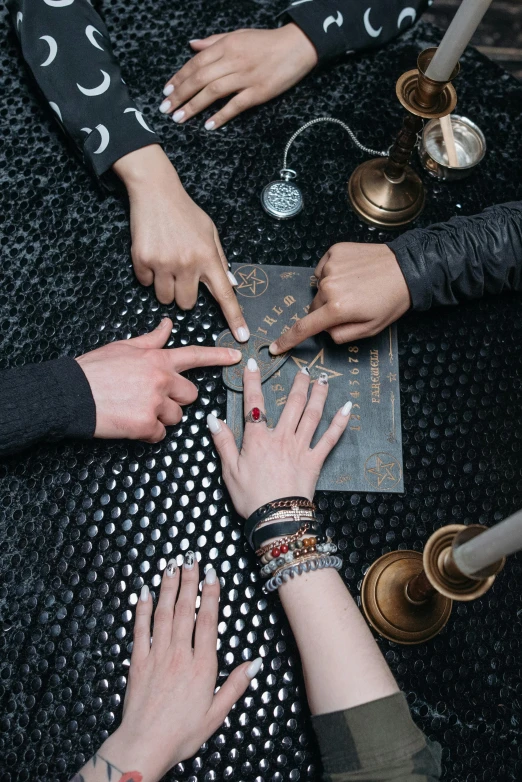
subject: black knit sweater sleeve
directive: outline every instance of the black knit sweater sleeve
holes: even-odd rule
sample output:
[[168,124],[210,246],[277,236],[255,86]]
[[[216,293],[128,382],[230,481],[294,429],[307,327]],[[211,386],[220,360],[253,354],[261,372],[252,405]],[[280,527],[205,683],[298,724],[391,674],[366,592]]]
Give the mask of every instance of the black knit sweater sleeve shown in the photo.
[[149,126],[131,97],[122,77],[118,62],[113,52],[107,28],[88,0],[9,0],[8,5],[24,58],[37,84],[62,128],[71,139],[81,157],[99,177],[104,174],[119,158],[142,147],[161,141]]
[[53,441],[63,438],[89,438],[94,435],[96,420],[95,404],[88,381],[79,364],[73,358],[63,358],[57,360],[0,371],[0,456],[9,454],[42,441]]
[[344,53],[379,47],[385,44],[402,33],[414,23],[428,6],[428,0],[374,0],[370,3],[365,0],[293,0],[283,14],[283,20],[289,19],[299,26],[315,45],[320,63]]
[[488,294],[522,290],[522,201],[492,206],[480,214],[468,217],[455,217],[444,223],[436,224],[424,229],[413,229],[387,244],[394,253],[401,268],[410,292],[413,309],[426,310],[433,306],[452,305]]

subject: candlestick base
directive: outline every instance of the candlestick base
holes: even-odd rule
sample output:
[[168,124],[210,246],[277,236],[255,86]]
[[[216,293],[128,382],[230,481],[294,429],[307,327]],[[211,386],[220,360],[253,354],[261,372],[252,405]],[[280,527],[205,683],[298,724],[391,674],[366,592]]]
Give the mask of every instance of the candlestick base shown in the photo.
[[377,632],[389,640],[405,645],[418,644],[429,640],[437,635],[447,623],[452,610],[452,600],[441,594],[435,592],[425,601],[418,603],[413,602],[407,595],[406,588],[409,582],[423,571],[423,554],[407,550],[388,553],[381,557],[370,567],[365,576],[361,592],[362,607],[368,621]]
[[424,187],[420,178],[410,166],[405,166],[401,180],[395,181],[389,178],[385,170],[388,164],[388,158],[376,158],[363,163],[355,169],[348,183],[348,194],[353,208],[356,212],[365,222],[383,227],[396,228],[409,223],[421,213],[425,203]]

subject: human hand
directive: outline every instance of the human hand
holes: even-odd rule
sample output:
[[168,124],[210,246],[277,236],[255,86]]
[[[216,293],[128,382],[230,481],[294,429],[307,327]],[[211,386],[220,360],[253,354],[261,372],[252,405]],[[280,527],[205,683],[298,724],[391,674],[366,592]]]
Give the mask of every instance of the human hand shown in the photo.
[[[153,603],[148,586],[143,586],[136,610],[132,655],[121,725],[104,743],[95,756],[80,772],[85,782],[112,778],[117,782],[156,782],[173,766],[195,754],[202,744],[220,727],[234,704],[244,693],[261,668],[261,658],[241,664],[232,672],[216,694],[218,618],[220,586],[216,571],[212,568],[208,570],[203,584],[200,607],[194,629],[194,621],[199,580],[199,568],[194,554],[189,551],[185,554],[182,577],[174,559],[170,560],[163,575],[160,594],[154,617],[154,628],[151,646],[151,620]],[[103,775],[109,763],[112,767],[110,776]]]
[[159,110],[173,115],[174,122],[184,122],[208,107],[218,99],[235,94],[222,109],[212,116],[204,125],[207,130],[216,129],[247,109],[265,102],[285,91],[302,79],[316,64],[318,60],[316,49],[310,40],[296,24],[290,23],[280,28],[271,30],[253,29],[243,29],[211,36],[205,39],[190,41],[190,45],[198,54],[181,68],[167,83],[163,91],[165,97]]
[[326,330],[338,345],[377,334],[407,311],[411,305],[409,290],[394,253],[385,245],[340,243],[331,247],[321,260],[314,273],[318,281],[318,291],[312,303],[308,314],[270,345],[270,353],[277,355],[290,349],[312,336]]
[[[309,447],[321,418],[328,391],[327,376],[314,383],[308,400],[310,377],[308,372],[301,370],[297,375],[280,418],[275,428],[271,431],[264,422],[246,423],[241,453],[237,448],[233,434],[227,425],[212,414],[207,415],[207,422],[222,463],[223,477],[237,512],[246,519],[258,508],[268,502],[288,496],[302,496],[312,500],[323,463],[342,435],[348,423],[352,405],[349,401],[335,415],[329,427],[314,448]],[[244,370],[244,411],[245,417],[255,406],[264,412],[264,400],[259,369],[255,360],[251,358]]]
[[204,282],[220,306],[234,336],[241,342],[247,341],[249,332],[233,289],[237,282],[230,272],[215,225],[205,212],[196,205],[185,191],[174,168],[159,145],[152,145],[133,152],[117,161],[113,168],[126,184],[130,202],[130,222],[132,241],[131,254],[137,278],[145,287],[154,283],[157,299],[164,304],[170,304],[174,299],[181,309],[188,310],[196,305],[199,281]]
[[87,377],[96,405],[96,427],[94,436],[98,438],[120,438],[144,440],[148,442],[157,442],[166,436],[165,426],[178,423],[182,417],[181,405],[191,404],[197,398],[198,392],[196,386],[178,373],[191,368],[207,366],[228,366],[241,361],[241,352],[234,349],[194,346],[165,350],[161,349],[172,332],[172,321],[166,317],[153,332],[132,339],[115,342],[99,348],[76,359]]

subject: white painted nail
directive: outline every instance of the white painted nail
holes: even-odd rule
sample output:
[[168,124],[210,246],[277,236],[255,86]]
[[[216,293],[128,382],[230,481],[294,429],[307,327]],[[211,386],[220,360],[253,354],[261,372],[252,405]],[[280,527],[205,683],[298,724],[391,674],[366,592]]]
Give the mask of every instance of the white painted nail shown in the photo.
[[249,679],[253,679],[259,672],[262,666],[262,658],[259,657],[252,661],[245,671],[246,675]]
[[172,103],[168,100],[166,100],[160,105],[159,109],[161,113],[166,113],[170,107]]
[[174,122],[178,123],[183,119],[185,115],[185,111],[183,110],[178,110],[173,114],[172,118]]
[[321,385],[327,385],[328,383],[328,376],[325,372],[321,372],[319,378],[318,383]]
[[247,367],[250,372],[255,372],[258,370],[258,366],[256,361],[253,357],[249,358],[247,363]]
[[343,407],[341,411],[342,415],[346,417],[349,415],[352,408],[352,402],[348,401]]
[[194,552],[193,552],[189,550],[185,553],[184,562],[184,568],[187,570],[192,570],[194,566],[195,560],[196,558]]
[[310,373],[308,367],[306,366],[299,371],[309,377],[310,377]]
[[214,568],[210,568],[207,572],[205,578],[205,583],[209,585],[212,585],[216,583],[217,578],[217,574],[215,569]]
[[209,430],[210,428],[211,433],[215,434],[220,432],[222,427],[219,421],[216,416],[212,414],[207,414],[207,423]]
[[170,84],[163,89],[163,95],[167,97],[167,96],[171,95],[174,91],[174,85]]
[[209,120],[205,123],[204,128],[208,131],[210,131],[214,129],[215,127],[215,121],[211,120]]
[[147,585],[143,585],[140,594],[140,600],[144,602],[147,602],[149,597],[149,588]]
[[237,331],[237,337],[239,342],[245,342],[249,340],[250,334],[248,328],[244,327],[240,327]]
[[199,42],[202,39],[191,39],[189,42],[190,44]]
[[175,576],[177,569],[176,559],[170,559],[167,564],[166,570],[167,576],[167,577],[172,578]]
[[231,271],[227,271],[227,276],[232,286],[236,286],[238,285],[238,281],[237,280]]

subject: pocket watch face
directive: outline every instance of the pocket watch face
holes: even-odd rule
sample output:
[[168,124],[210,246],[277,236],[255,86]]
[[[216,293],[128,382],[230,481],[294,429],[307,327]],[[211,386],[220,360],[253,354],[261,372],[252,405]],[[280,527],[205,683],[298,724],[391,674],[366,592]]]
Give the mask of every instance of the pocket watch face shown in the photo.
[[269,183],[263,190],[261,196],[261,202],[264,209],[268,214],[278,219],[287,219],[295,216],[303,209],[303,199],[301,191],[296,185],[291,182],[283,180],[279,180]]

